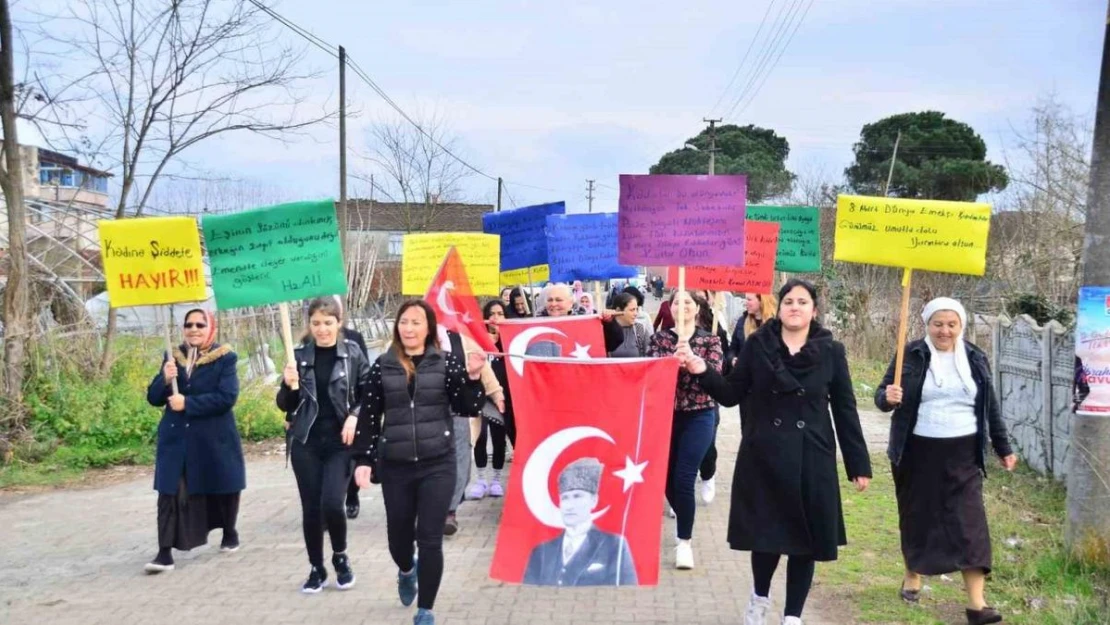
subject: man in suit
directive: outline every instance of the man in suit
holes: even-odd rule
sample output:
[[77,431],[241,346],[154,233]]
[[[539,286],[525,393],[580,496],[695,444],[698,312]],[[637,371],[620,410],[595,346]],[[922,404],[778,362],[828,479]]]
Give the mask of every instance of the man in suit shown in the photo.
[[637,577],[631,552],[623,536],[602,531],[593,526],[592,513],[598,504],[598,493],[603,467],[597,458],[581,458],[569,464],[559,475],[560,509],[565,527],[564,533],[559,537],[536,546],[531,553],[523,580],[523,584],[563,586],[637,585]]

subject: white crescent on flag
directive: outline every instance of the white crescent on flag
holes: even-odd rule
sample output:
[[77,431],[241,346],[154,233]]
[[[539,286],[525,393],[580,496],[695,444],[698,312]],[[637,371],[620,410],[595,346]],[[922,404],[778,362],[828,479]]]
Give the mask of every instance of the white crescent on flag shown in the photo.
[[524,361],[523,357],[531,340],[539,336],[546,334],[554,334],[565,337],[566,335],[562,332],[553,328],[545,326],[536,326],[523,331],[511,341],[508,350],[509,360],[511,365],[518,375],[523,376]]
[[[557,431],[539,444],[528,458],[522,473],[522,489],[526,505],[535,518],[548,527],[563,529],[565,526],[559,506],[552,501],[549,491],[550,474],[557,459],[571,445],[582,440],[592,438],[600,438],[612,444],[616,443],[610,435],[601,429],[589,426],[576,426]],[[609,510],[609,505],[592,514],[592,519],[596,521]]]
[[445,315],[456,316],[459,314],[450,305],[447,296],[449,290],[454,289],[453,281],[448,280],[444,282],[437,295],[436,301],[437,306]]

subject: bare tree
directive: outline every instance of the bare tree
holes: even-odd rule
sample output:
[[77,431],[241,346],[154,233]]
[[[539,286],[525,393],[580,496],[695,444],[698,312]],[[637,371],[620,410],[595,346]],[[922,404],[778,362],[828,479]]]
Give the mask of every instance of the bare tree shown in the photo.
[[[415,118],[423,132],[404,120],[377,123],[368,132],[368,154],[363,157],[368,170],[376,172],[373,192],[389,201],[401,203],[411,208],[404,211],[405,231],[424,231],[430,223],[434,223],[442,212],[449,209],[451,203],[461,201],[463,183],[474,171],[453,155],[459,154],[459,142],[440,115],[434,113],[423,119]],[[356,175],[361,180],[369,180],[369,173]]]
[[[141,216],[160,177],[171,175],[182,166],[182,154],[199,143],[231,133],[252,133],[287,141],[299,130],[332,117],[326,110],[306,116],[299,113],[307,98],[297,89],[316,74],[295,70],[301,51],[278,43],[275,31],[278,27],[268,15],[246,0],[219,2],[212,0],[78,0],[66,4],[65,13],[45,36],[55,44],[58,54],[73,60],[86,79],[91,105],[88,114],[103,129],[109,165],[120,174],[120,195],[114,212],[117,218]],[[100,365],[104,371],[109,364],[117,315],[110,312],[105,346]]]

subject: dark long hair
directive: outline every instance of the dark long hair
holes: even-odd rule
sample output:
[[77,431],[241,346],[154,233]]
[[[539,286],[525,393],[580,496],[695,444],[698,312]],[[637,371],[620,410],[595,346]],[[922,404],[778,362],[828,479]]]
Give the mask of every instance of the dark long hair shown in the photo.
[[391,349],[402,365],[406,373],[407,378],[411,380],[415,373],[415,366],[410,356],[405,352],[399,331],[399,322],[402,315],[410,308],[419,307],[426,313],[428,332],[425,342],[425,348],[433,347],[437,344],[438,338],[437,322],[435,312],[425,300],[414,299],[403,302],[396,315],[393,333],[393,341]]
[[[532,315],[520,313],[516,310],[516,299],[519,297],[523,297],[527,303],[530,297],[519,287],[513,287],[510,293],[510,302],[505,308],[505,313],[507,318],[526,318]],[[531,312],[531,304],[529,304],[529,312]]]
[[[697,316],[695,320],[695,325],[709,332],[712,327],[712,312],[708,301],[693,289],[687,289],[686,292],[698,307]],[[671,294],[667,305],[673,305],[675,298],[679,292],[676,288]],[[677,315],[674,316],[677,323]]]
[[795,278],[787,281],[780,289],[778,295],[779,307],[781,307],[781,302],[786,295],[796,287],[800,287],[807,291],[813,301],[815,310],[819,308],[819,295],[817,287],[813,284],[804,280]]

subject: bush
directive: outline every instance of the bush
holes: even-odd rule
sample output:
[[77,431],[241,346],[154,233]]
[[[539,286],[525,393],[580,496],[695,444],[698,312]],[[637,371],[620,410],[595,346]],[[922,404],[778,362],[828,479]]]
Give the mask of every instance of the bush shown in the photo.
[[1074,319],[1074,313],[1069,309],[1058,306],[1049,300],[1045,295],[1036,293],[1020,293],[1008,299],[1005,308],[1006,312],[1012,319],[1024,313],[1031,317],[1039,324],[1043,325],[1053,320],[1065,326],[1071,324]]
[[[31,437],[15,447],[15,461],[23,463],[44,462],[72,468],[151,463],[161,411],[146,402],[146,388],[158,369],[161,351],[157,340],[121,336],[114,351],[116,357],[107,376],[96,373],[97,346],[94,340],[67,339],[49,339],[35,344],[25,391]],[[242,383],[235,413],[239,432],[244,440],[253,441],[284,436],[283,416],[273,402],[275,389],[266,383]],[[248,363],[240,361],[240,376],[245,372]]]

